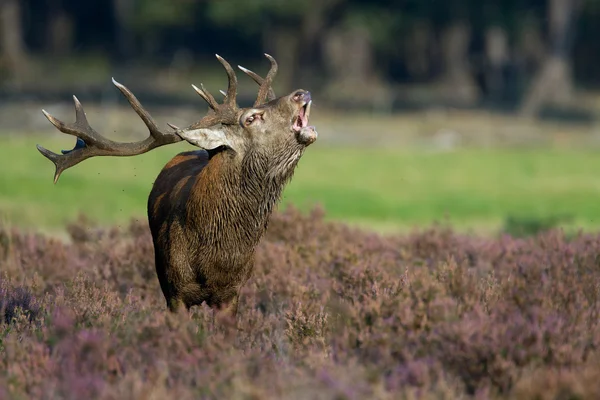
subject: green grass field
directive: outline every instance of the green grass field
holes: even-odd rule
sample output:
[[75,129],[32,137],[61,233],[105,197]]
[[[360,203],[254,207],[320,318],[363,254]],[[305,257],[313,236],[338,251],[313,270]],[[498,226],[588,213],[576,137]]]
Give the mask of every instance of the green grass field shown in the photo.
[[[385,231],[430,225],[436,221],[449,223],[461,230],[493,231],[501,227],[507,216],[541,218],[567,216],[572,218],[566,227],[600,228],[600,157],[595,151],[538,149],[534,150],[463,150],[445,153],[427,152],[423,150],[330,148],[318,143],[308,149],[284,195],[283,204],[293,203],[305,210],[318,203],[324,206],[328,217]],[[68,147],[73,138],[57,139],[52,136],[7,137],[0,140],[3,155],[0,159],[0,212],[5,223],[40,230],[59,230],[66,221],[73,220],[82,212],[88,214],[93,220],[107,224],[125,222],[132,218],[145,218],[147,197],[154,179],[164,164],[177,152],[191,148],[187,143],[165,147],[141,156],[126,158],[99,158],[87,160],[63,174],[57,185],[52,184],[53,165],[36,151],[35,144],[39,143],[55,151]]]

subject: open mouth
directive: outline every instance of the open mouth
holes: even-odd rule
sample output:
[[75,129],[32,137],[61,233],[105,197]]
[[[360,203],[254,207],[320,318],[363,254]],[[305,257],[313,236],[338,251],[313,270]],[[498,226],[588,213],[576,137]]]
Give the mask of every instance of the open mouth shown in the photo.
[[303,105],[300,109],[298,115],[294,119],[292,125],[292,130],[297,133],[301,132],[302,129],[308,126],[309,117],[312,100],[310,100]]

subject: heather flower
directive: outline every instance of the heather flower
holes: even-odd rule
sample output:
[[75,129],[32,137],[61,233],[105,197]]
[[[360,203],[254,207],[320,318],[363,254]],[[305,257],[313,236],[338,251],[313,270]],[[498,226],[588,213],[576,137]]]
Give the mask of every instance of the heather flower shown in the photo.
[[508,398],[598,398],[600,391],[597,377],[600,372],[600,234],[584,233],[569,237],[551,229],[520,239],[504,234],[496,238],[461,235],[446,227],[434,227],[404,235],[384,236],[325,221],[321,208],[306,215],[291,207],[274,215],[265,236],[256,251],[255,273],[243,288],[236,325],[212,324],[212,310],[204,306],[194,307],[187,315],[167,312],[155,273],[152,240],[146,223],[134,220],[127,226],[102,228],[84,217],[69,225],[70,243],[39,234],[3,230],[0,250],[0,398],[249,398],[273,399],[336,398],[355,399]]

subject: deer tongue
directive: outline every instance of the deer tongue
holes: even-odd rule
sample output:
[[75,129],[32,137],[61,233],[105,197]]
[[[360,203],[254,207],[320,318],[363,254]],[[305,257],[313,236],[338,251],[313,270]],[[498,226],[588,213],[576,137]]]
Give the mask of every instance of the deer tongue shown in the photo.
[[300,108],[298,115],[295,119],[293,124],[293,128],[295,132],[299,132],[308,125],[308,120],[310,108],[311,103],[310,102]]

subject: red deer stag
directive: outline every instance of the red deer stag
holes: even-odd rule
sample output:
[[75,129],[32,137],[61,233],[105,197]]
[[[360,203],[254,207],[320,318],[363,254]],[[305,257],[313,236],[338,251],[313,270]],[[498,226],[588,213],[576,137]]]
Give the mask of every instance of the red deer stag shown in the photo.
[[236,102],[237,78],[229,63],[217,55],[228,76],[228,88],[221,105],[203,86],[193,88],[209,105],[209,112],[200,120],[183,129],[170,125],[172,132],[162,131],[129,89],[112,80],[150,131],[149,137],[139,142],[119,143],[101,136],[89,124],[81,104],[74,95],[76,122],[68,125],[43,111],[48,120],[61,132],[78,137],[74,149],[57,154],[37,145],[38,150],[56,165],[55,184],[63,171],[88,158],[96,156],[135,156],[159,147],[185,140],[201,149],[178,154],[161,170],[149,195],[147,212],[154,246],[156,273],[169,310],[173,311],[205,303],[215,309],[236,317],[240,290],[253,271],[255,247],[266,229],[270,215],[306,147],[317,139],[317,131],[307,123],[311,106],[311,93],[305,90],[296,90],[286,96],[276,98],[271,85],[278,68],[275,60],[270,55],[271,68],[264,79],[250,70],[238,67],[261,86],[252,108],[239,108]]

